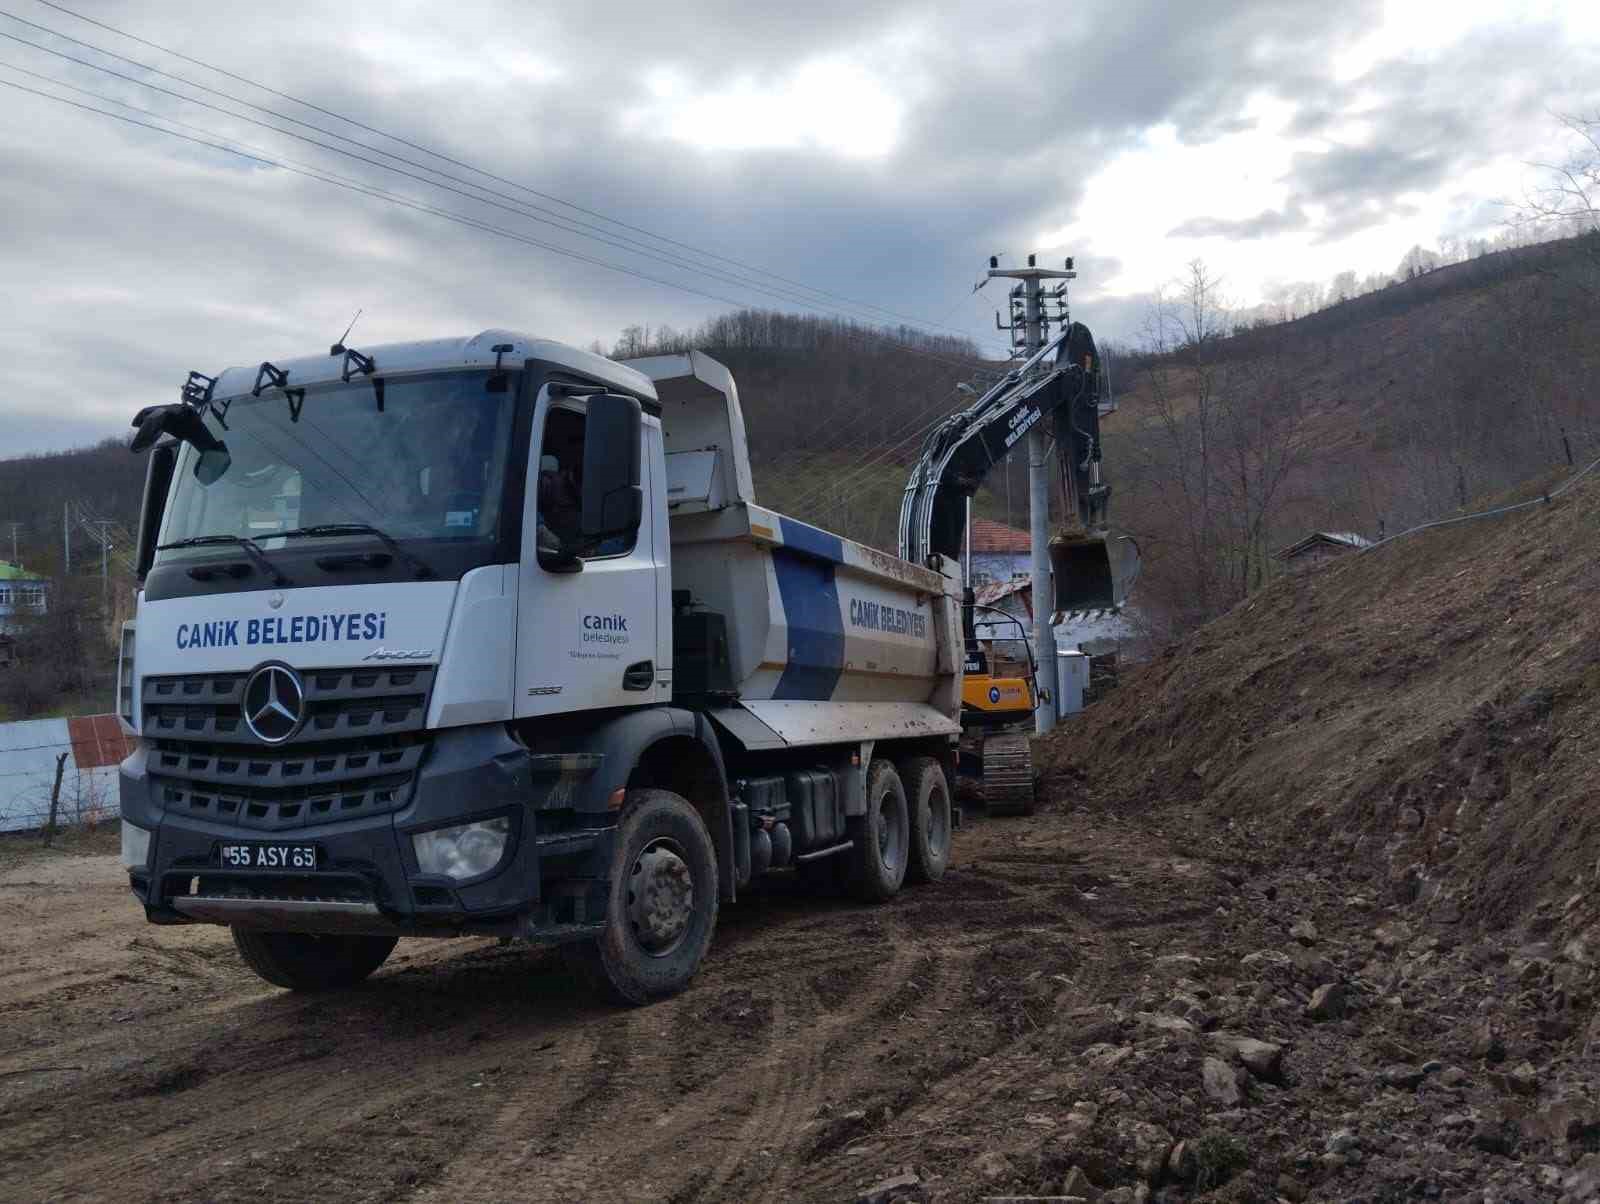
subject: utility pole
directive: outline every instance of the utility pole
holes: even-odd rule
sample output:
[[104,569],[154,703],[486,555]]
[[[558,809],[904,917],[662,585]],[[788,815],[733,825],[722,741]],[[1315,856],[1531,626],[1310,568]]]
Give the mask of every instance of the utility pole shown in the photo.
[[11,563],[20,567],[20,563],[18,551],[18,533],[19,529],[23,524],[16,521],[12,521],[8,523],[11,529],[12,554]]
[[[1049,554],[1049,500],[1051,476],[1049,469],[1049,435],[1037,425],[1028,435],[1031,566],[1035,660],[1049,693],[1048,701],[1042,699],[1035,713],[1036,733],[1048,732],[1057,722],[1058,667],[1054,631],[1049,622],[1054,605]],[[1042,349],[1051,321],[1066,322],[1065,281],[1076,278],[1070,257],[1065,262],[1065,270],[1038,268],[1035,255],[1029,254],[1026,268],[999,269],[997,257],[991,257],[987,278],[1009,278],[1019,282],[1010,290],[1011,322],[1003,326],[996,315],[997,328],[1011,331],[1014,345],[1026,359]],[[1041,285],[1046,279],[1064,282],[1047,293]],[[1048,310],[1052,302],[1058,307],[1054,314]]]
[[65,582],[70,576],[71,569],[70,544],[69,503],[63,502],[63,511],[62,529],[63,537],[63,590],[65,587]]
[[110,524],[110,520],[94,520],[94,524],[100,527],[100,538],[102,554],[102,611],[104,615],[109,616],[109,590],[108,559],[110,544],[106,529]]

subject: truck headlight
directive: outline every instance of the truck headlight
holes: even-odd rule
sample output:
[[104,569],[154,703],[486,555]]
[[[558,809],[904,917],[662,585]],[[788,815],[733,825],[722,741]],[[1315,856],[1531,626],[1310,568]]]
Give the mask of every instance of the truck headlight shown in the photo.
[[510,821],[507,816],[413,834],[411,838],[420,871],[425,874],[446,876],[459,881],[487,874],[498,865],[504,853],[510,834]]
[[148,863],[152,832],[123,820],[121,826],[121,861],[126,869],[145,869]]

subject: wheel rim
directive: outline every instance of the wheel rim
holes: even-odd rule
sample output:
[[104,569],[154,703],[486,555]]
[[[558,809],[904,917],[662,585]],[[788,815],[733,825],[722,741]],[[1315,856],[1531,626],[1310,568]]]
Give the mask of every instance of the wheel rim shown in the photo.
[[943,789],[936,789],[928,801],[928,820],[926,826],[931,851],[937,856],[942,857],[948,849],[950,840],[950,805],[948,796]]
[[904,860],[906,848],[907,816],[904,800],[891,790],[887,790],[880,796],[877,821],[877,842],[881,863],[891,871],[897,870]]
[[633,862],[629,872],[627,914],[634,939],[645,953],[653,957],[667,957],[683,942],[689,930],[694,914],[694,876],[680,845],[668,838],[659,838],[648,845]]

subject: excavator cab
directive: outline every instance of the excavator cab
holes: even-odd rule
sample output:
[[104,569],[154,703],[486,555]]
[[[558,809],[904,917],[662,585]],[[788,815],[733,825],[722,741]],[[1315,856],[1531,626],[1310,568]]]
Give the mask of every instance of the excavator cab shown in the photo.
[[1057,614],[1117,609],[1122,606],[1138,574],[1141,561],[1138,546],[1130,537],[1113,537],[1103,530],[1056,535],[1048,547],[1054,586],[1054,609]]

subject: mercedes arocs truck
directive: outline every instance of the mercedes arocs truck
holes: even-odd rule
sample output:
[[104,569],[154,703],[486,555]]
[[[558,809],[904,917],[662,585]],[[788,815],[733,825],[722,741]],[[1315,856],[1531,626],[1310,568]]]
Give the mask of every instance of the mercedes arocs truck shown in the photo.
[[150,453],[139,538],[140,597],[119,664],[119,711],[139,743],[121,770],[122,849],[132,888],[152,922],[226,924],[247,964],[270,983],[301,990],[351,985],[379,967],[400,937],[484,934],[561,944],[581,974],[635,1004],[681,990],[705,957],[720,908],[764,872],[785,871],[877,901],[944,873],[954,824],[950,791],[961,701],[963,584],[953,554],[903,560],[766,509],[756,502],[738,393],[727,369],[699,352],[623,363],[514,332],[492,329],[474,337],[352,349],[190,378],[178,402],[140,411],[133,448]]

